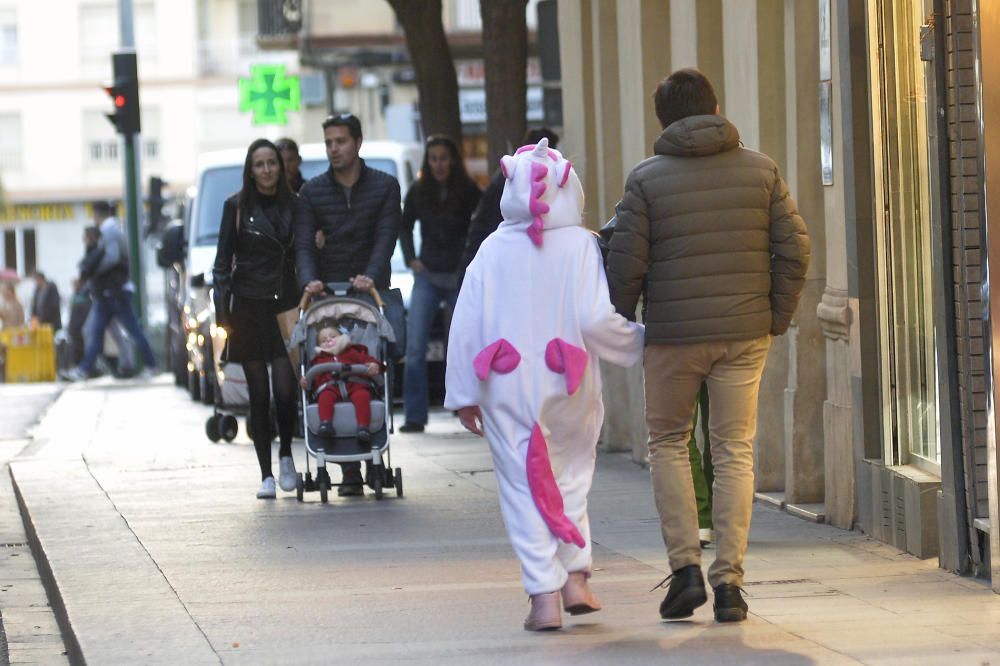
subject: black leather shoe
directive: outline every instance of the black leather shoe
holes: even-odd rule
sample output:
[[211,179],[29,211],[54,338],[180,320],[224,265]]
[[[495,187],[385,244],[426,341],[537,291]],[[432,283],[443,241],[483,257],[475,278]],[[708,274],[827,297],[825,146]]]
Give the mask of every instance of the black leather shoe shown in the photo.
[[714,609],[715,617],[718,622],[737,622],[745,620],[747,616],[748,607],[742,596],[739,586],[728,584],[720,584],[714,588]]
[[707,600],[707,596],[703,576],[699,565],[689,565],[676,570],[668,579],[670,583],[667,594],[660,606],[660,617],[668,620],[683,619],[691,616],[696,608],[704,604]]
[[403,433],[423,433],[426,427],[422,424],[407,422],[400,426],[399,431]]
[[338,486],[338,497],[364,496],[363,486],[364,480],[359,469],[354,470],[345,470],[342,485]]
[[328,438],[333,438],[335,434],[332,422],[330,421],[322,421],[319,425],[317,429],[317,435]]
[[362,427],[357,429],[357,438],[358,442],[363,443],[368,443],[371,438],[371,432],[366,428]]

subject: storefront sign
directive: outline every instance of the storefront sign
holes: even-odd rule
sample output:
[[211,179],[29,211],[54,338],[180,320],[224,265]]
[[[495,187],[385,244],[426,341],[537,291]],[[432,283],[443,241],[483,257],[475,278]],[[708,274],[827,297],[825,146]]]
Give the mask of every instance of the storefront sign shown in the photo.
[[[459,102],[461,122],[467,124],[486,123],[486,98],[485,89],[481,88],[459,89]],[[541,122],[544,118],[543,96],[541,87],[528,87],[527,92],[527,121],[532,122]]]
[[48,204],[11,204],[0,210],[0,224],[12,224],[29,222],[53,222],[73,220],[77,219],[76,208],[72,203],[50,203]]

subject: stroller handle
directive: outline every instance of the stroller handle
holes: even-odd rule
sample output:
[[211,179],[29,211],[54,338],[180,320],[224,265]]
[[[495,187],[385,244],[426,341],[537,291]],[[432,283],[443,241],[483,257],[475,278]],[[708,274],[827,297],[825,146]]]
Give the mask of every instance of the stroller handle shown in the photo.
[[[373,286],[368,288],[367,292],[371,297],[378,308],[384,311],[384,303],[377,289]],[[305,311],[309,306],[313,295],[308,291],[303,291],[303,293],[298,306],[300,310]]]

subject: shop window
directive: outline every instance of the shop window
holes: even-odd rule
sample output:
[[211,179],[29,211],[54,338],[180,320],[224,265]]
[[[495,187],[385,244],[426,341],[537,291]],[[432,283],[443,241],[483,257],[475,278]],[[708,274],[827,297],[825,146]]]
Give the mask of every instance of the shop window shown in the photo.
[[17,263],[17,240],[15,230],[4,230],[4,267],[17,271]]
[[2,113],[0,117],[0,171],[5,170],[15,171],[22,168],[22,136],[20,115],[16,113]]
[[30,228],[22,230],[23,246],[23,250],[24,265],[22,268],[22,274],[27,276],[32,274],[36,269],[37,265],[37,261],[36,239],[35,230]]
[[13,65],[17,63],[18,55],[18,29],[16,17],[16,12],[14,8],[5,7],[0,9],[0,65]]
[[938,403],[935,329],[933,321],[933,290],[931,168],[925,67],[930,66],[920,60],[919,36],[929,0],[875,0],[869,3],[869,59],[871,68],[874,157],[878,322],[879,328],[885,465],[912,464],[939,473]]

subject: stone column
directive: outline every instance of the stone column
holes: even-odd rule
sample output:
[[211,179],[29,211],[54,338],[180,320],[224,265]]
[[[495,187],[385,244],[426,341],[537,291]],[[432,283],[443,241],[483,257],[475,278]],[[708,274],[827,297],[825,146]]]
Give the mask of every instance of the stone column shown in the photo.
[[[602,221],[610,218],[623,190],[625,177],[634,165],[652,154],[652,145],[660,130],[653,108],[651,94],[658,82],[669,73],[669,51],[663,48],[663,34],[671,30],[669,6],[657,0],[618,0],[612,16],[607,5],[594,15],[594,33],[598,34],[609,29],[617,29],[617,63],[606,54],[595,50],[603,77],[618,75],[613,84],[617,94],[610,100],[618,104],[617,124],[609,120],[613,113],[606,105],[609,121],[597,123],[604,140],[602,148],[607,157],[602,174]],[[600,443],[603,450],[630,451],[637,462],[645,463],[648,454],[642,364],[626,369],[602,362],[606,415]],[[607,105],[609,98],[595,99],[595,104]],[[612,73],[607,67],[612,62],[618,71]]]
[[[853,186],[848,180],[846,161],[851,155],[845,149],[845,143],[851,140],[844,122],[843,88],[851,85],[842,75],[842,66],[849,62],[850,54],[845,50],[846,36],[840,33],[843,25],[835,13],[843,10],[831,8],[831,51],[833,135],[833,184],[823,188],[826,223],[825,230],[828,240],[824,249],[827,266],[827,283],[816,313],[823,334],[826,351],[826,395],[823,404],[823,425],[825,482],[824,501],[827,522],[842,529],[853,529],[855,509],[854,415],[853,410],[852,370],[861,371],[855,359],[858,341],[856,308],[849,297],[849,254],[847,197]],[[814,256],[819,253],[814,246]]]
[[[811,260],[797,314],[788,335],[788,381],[785,391],[785,498],[788,505],[822,503],[824,499],[824,456],[822,400],[826,394],[826,350],[816,313],[826,282],[826,252],[825,201],[820,171],[819,62],[819,15],[817,3],[784,0],[785,33],[794,35],[794,42],[786,47],[786,80],[794,84],[794,93],[786,94],[785,102],[790,124],[794,118],[794,132],[790,127],[787,135],[788,179],[794,186],[791,190],[809,231],[812,248]],[[818,518],[822,510],[809,510],[808,514]]]
[[585,210],[585,223],[592,228],[597,224],[597,216],[589,208],[589,204],[598,200],[598,181],[596,165],[596,138],[600,129],[595,125],[593,60],[590,56],[594,46],[593,40],[591,0],[563,0],[558,7],[559,40],[563,99],[563,130],[559,149],[573,164],[581,180],[588,206]]

